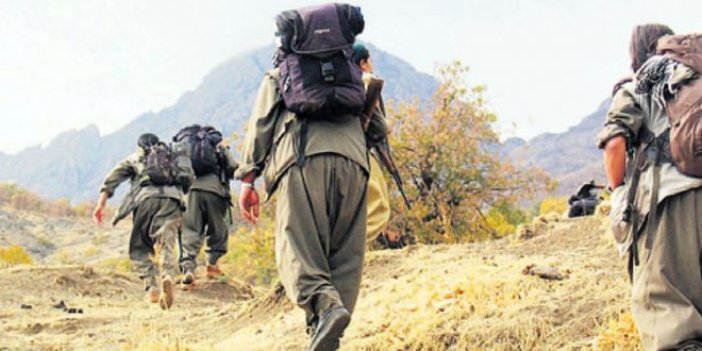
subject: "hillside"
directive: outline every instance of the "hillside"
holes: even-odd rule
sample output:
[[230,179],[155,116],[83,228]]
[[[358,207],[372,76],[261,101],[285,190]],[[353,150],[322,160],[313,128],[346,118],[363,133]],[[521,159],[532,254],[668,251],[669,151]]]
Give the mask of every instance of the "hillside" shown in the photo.
[[[369,252],[360,300],[353,321],[344,338],[342,350],[555,350],[612,350],[615,342],[618,350],[636,349],[635,338],[628,315],[628,282],[623,261],[617,258],[611,242],[604,229],[604,217],[565,220],[555,215],[537,220],[518,236],[498,241],[461,245],[415,246],[397,251]],[[304,316],[281,296],[280,291],[263,291],[235,280],[204,283],[192,291],[178,291],[174,308],[165,312],[141,302],[141,288],[133,275],[106,265],[38,265],[0,269],[0,278],[6,287],[0,290],[0,350],[36,349],[41,350],[77,349],[200,350],[302,350],[307,342],[302,326]],[[526,267],[534,264],[551,266],[564,275],[564,280],[550,281],[522,273]],[[59,301],[83,310],[83,314],[71,314],[54,307]]]
[[508,139],[504,143],[504,154],[527,165],[539,167],[547,171],[550,176],[559,181],[558,193],[562,195],[569,195],[576,190],[580,184],[594,179],[599,183],[604,181],[604,172],[602,164],[602,152],[595,147],[595,137],[604,124],[605,116],[610,103],[608,98],[594,112],[587,116],[578,124],[561,133],[548,133],[542,134],[528,141],[517,138]]
[[[104,176],[114,164],[133,151],[138,135],[147,132],[153,132],[165,138],[172,136],[179,128],[193,123],[210,124],[220,128],[226,136],[242,131],[262,76],[271,66],[273,47],[269,46],[233,57],[212,70],[194,90],[186,92],[171,106],[157,112],[147,112],[132,120],[122,128],[110,134],[102,135],[94,125],[60,134],[45,147],[32,147],[14,155],[0,154],[0,181],[12,181],[49,199],[68,198],[75,202],[94,198]],[[369,44],[369,48],[372,52],[377,73],[388,81],[384,93],[387,98],[404,100],[416,97],[427,98],[438,84],[432,76],[419,72],[402,60]],[[124,116],[126,122],[133,116]]]

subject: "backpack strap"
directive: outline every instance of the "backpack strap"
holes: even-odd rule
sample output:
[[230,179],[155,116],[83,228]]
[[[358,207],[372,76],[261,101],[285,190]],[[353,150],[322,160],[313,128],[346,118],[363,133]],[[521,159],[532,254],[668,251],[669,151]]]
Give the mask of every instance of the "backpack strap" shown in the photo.
[[646,165],[645,150],[654,138],[653,134],[644,126],[642,126],[640,132],[641,137],[643,140],[639,145],[634,155],[634,159],[629,168],[631,176],[631,182],[627,196],[627,203],[624,215],[624,221],[632,223],[632,234],[633,242],[630,250],[631,258],[630,262],[637,267],[639,265],[637,243],[638,237],[639,212],[635,205],[635,201],[640,180],[641,174]]
[[648,211],[648,220],[647,235],[651,236],[655,234],[655,227],[658,214],[658,205],[660,185],[660,176],[661,166],[663,162],[670,162],[669,156],[666,148],[668,144],[669,136],[669,130],[657,137],[647,128],[642,127],[643,134],[642,135],[643,140],[636,152],[635,158],[633,164],[632,182],[627,197],[627,208],[625,212],[625,218],[631,219],[632,227],[632,245],[630,250],[631,256],[630,264],[634,266],[639,266],[638,248],[637,244],[639,237],[639,230],[638,230],[640,215],[635,205],[640,177],[643,170],[650,166],[653,171],[653,181]]
[[297,154],[297,158],[296,165],[299,167],[303,167],[306,159],[306,148],[308,128],[308,118],[298,118],[299,132],[297,136],[296,144],[297,144],[295,149]]

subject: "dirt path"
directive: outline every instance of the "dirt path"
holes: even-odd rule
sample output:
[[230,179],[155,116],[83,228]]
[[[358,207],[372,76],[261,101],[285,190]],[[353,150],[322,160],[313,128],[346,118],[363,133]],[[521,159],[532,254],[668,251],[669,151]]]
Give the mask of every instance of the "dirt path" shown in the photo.
[[[226,319],[246,301],[253,297],[253,289],[245,284],[208,282],[200,284],[194,291],[177,291],[175,304],[171,310],[163,311],[156,305],[150,305],[142,301],[142,284],[131,275],[96,270],[86,266],[63,266],[59,267],[30,267],[0,270],[0,279],[4,287],[0,292],[0,349],[34,350],[113,349],[122,350],[141,349],[145,350],[174,348],[178,345],[194,345],[213,338],[211,331],[221,329],[227,324]],[[83,313],[70,313],[64,308],[58,308],[62,302],[69,309],[80,309]]]

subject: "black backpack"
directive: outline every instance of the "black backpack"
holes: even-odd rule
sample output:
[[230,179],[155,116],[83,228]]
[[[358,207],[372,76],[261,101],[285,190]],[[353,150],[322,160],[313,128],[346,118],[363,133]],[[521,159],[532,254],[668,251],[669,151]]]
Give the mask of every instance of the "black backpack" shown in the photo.
[[279,86],[286,108],[304,117],[328,118],[337,114],[347,112],[359,115],[365,102],[365,91],[360,68],[351,61],[352,47],[356,36],[363,31],[365,23],[359,7],[333,3],[285,11],[276,17],[277,34],[280,38],[281,45],[276,56],[275,64],[280,70]]
[[221,132],[210,126],[201,126],[196,124],[185,128],[178,132],[174,138],[174,142],[187,142],[190,146],[190,154],[192,167],[195,175],[199,177],[204,175],[217,173],[221,171],[221,156],[217,147],[223,140]]
[[171,148],[161,141],[157,144],[144,148],[145,154],[143,159],[144,169],[141,178],[141,185],[167,186],[175,185],[176,175],[175,155]]

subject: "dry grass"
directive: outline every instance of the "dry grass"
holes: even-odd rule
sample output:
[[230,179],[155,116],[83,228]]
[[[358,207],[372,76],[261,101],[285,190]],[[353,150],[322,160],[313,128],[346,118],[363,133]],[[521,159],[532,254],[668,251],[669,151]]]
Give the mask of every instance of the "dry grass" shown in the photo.
[[597,339],[596,346],[597,349],[603,351],[639,351],[644,350],[639,342],[639,338],[633,318],[629,311],[618,316],[614,319],[609,320],[606,326],[600,332]]
[[[605,228],[604,211],[592,218],[570,220],[551,215],[539,217],[528,226],[533,232],[527,240],[517,235],[498,241],[461,245],[414,246],[398,251],[375,251],[368,254],[361,294],[352,322],[342,343],[343,350],[641,350],[629,309],[629,286],[624,263],[618,257]],[[55,345],[59,349],[93,348],[106,342],[122,350],[302,350],[308,341],[303,328],[304,314],[290,304],[280,292],[268,294],[234,280],[225,284],[200,280],[201,285],[192,292],[178,291],[177,308],[167,312],[141,303],[142,285],[129,271],[129,259],[123,256],[95,261],[107,271],[97,271],[81,266],[34,266],[0,270],[3,281],[14,288],[0,291],[0,307],[8,312],[7,323],[0,332],[8,336],[11,345],[22,345],[33,339],[38,345]],[[551,266],[568,277],[561,281],[548,281],[521,273],[525,267],[533,264]],[[59,299],[87,309],[84,316],[71,317],[49,305]],[[19,308],[19,303],[34,305],[31,313]],[[70,259],[67,250],[56,258]]]
[[[362,292],[352,323],[343,342],[344,350],[637,350],[638,338],[628,313],[628,284],[624,264],[617,257],[603,230],[603,217],[571,220],[550,216],[536,219],[540,232],[528,241],[514,239],[469,245],[420,246],[396,252],[374,252],[369,255]],[[228,340],[218,345],[221,349],[234,345],[250,344],[256,350],[304,349],[307,340],[302,332],[303,316],[297,309],[282,309],[276,313],[261,314],[262,320],[239,330]],[[549,265],[568,275],[563,281],[548,281],[522,274],[522,270],[529,264]]]

